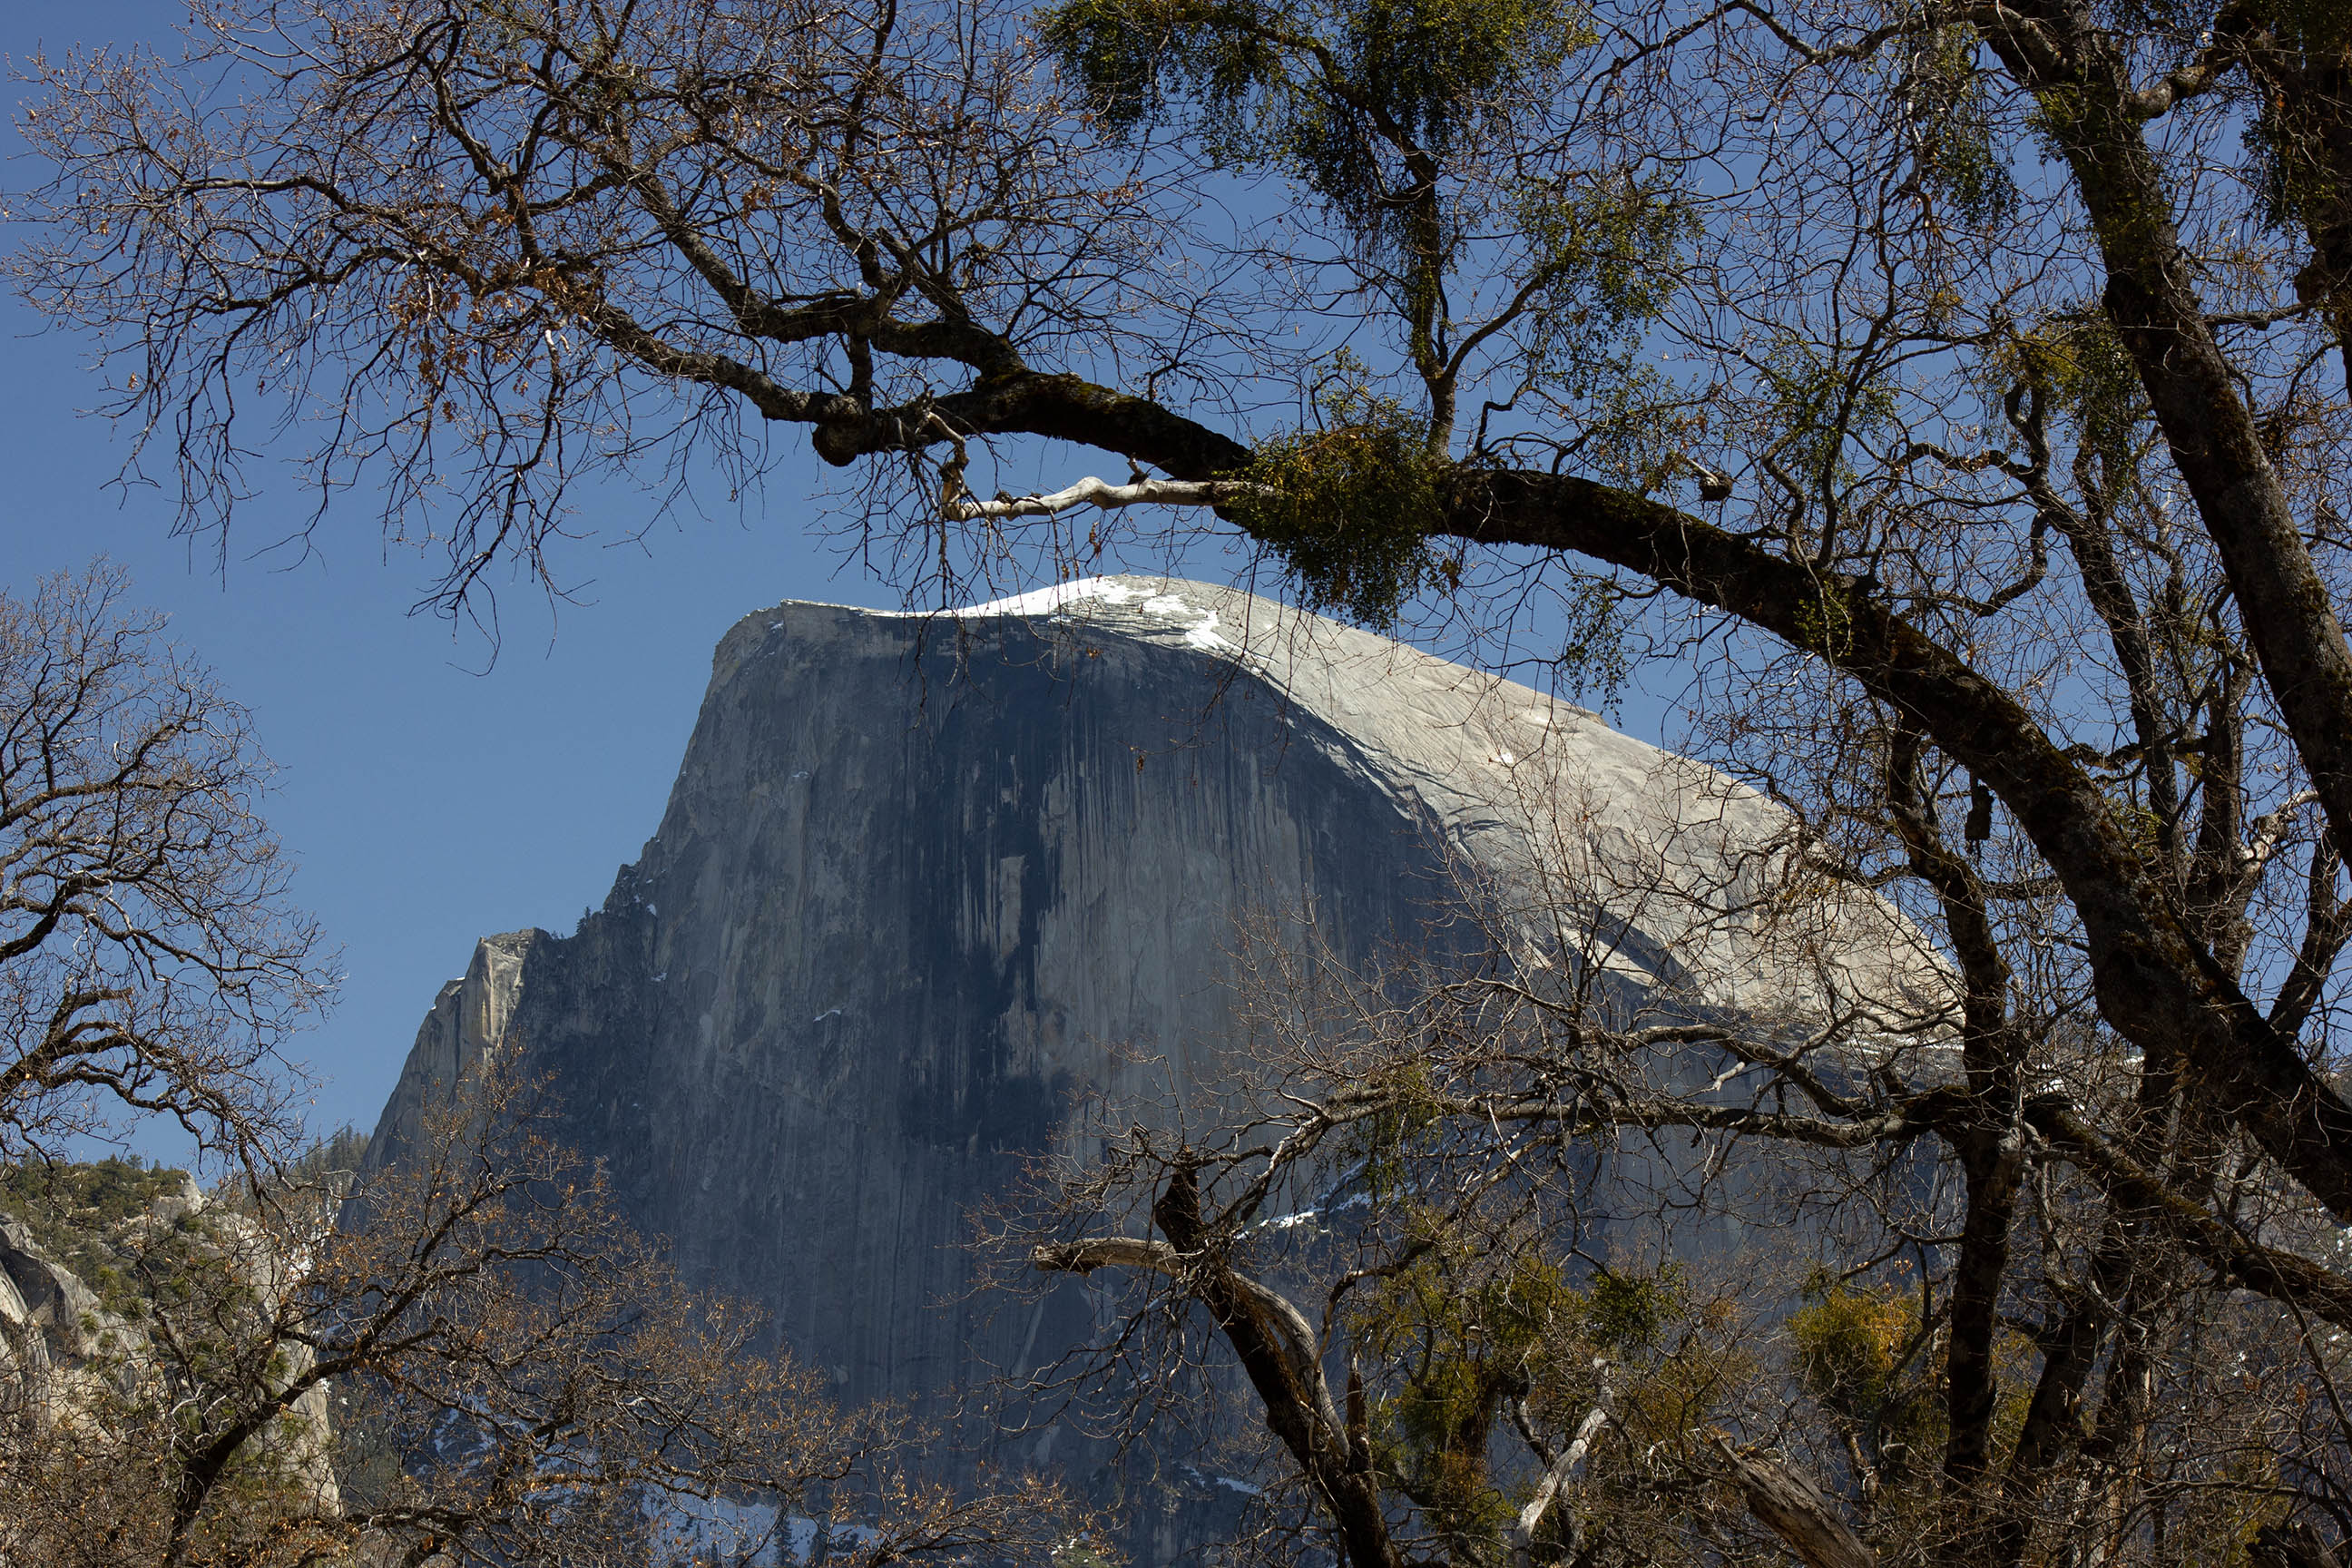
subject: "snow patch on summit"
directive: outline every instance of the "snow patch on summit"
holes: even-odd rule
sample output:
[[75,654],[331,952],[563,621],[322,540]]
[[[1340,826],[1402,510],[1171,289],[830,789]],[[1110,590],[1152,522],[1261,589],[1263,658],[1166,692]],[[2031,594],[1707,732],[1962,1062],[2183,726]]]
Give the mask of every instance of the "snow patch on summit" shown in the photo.
[[1111,578],[1095,577],[1066,582],[954,611],[953,615],[962,618],[1048,615],[1074,604],[1098,599],[1118,607],[1143,595],[1143,591]]
[[1050,616],[1087,602],[1099,602],[1119,609],[1134,604],[1141,615],[1160,620],[1175,622],[1187,647],[1240,656],[1244,650],[1220,633],[1217,611],[1197,605],[1178,593],[1150,591],[1114,578],[1094,577],[1063,583],[954,611],[956,616],[966,619]]
[[1190,647],[1240,654],[1243,650],[1217,632],[1219,617],[1216,611],[1195,606],[1179,595],[1162,594],[1147,600],[1141,606],[1142,613],[1157,617],[1180,620],[1187,616],[1197,616],[1183,629],[1183,639]]

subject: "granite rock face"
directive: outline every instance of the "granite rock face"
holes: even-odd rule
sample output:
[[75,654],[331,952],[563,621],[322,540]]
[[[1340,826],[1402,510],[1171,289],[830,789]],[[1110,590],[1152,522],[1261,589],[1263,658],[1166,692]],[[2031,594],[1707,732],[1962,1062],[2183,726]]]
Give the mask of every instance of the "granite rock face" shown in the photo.
[[[0,1415],[85,1427],[114,1400],[162,1405],[185,1394],[173,1380],[179,1365],[162,1354],[137,1310],[120,1316],[70,1268],[41,1245],[24,1220],[0,1213]],[[179,1192],[155,1198],[143,1211],[80,1237],[117,1258],[148,1249],[159,1235],[178,1235],[210,1245],[268,1312],[297,1271],[287,1253],[271,1248],[249,1220],[210,1204],[193,1180],[183,1177]],[[275,1451],[283,1477],[331,1510],[339,1507],[340,1489],[328,1453],[332,1433],[329,1388],[322,1383],[306,1390],[289,1406],[293,1426],[273,1428],[253,1441]],[[297,1377],[315,1364],[309,1348],[289,1344],[275,1376]]]
[[1875,904],[1844,905],[1764,933],[1750,910],[1786,823],[1761,797],[1611,730],[1585,710],[1272,602],[1197,584],[1111,577],[930,618],[793,603],[747,617],[727,636],[663,823],[604,906],[568,938],[535,931],[488,939],[432,1007],[370,1156],[397,1158],[429,1096],[501,1047],[555,1077],[571,1132],[646,1229],[669,1237],[688,1275],[761,1301],[797,1352],[831,1370],[845,1396],[938,1400],[1046,1359],[1080,1328],[1053,1307],[1001,1315],[973,1293],[969,1212],[1051,1144],[1075,1095],[1150,1109],[1208,1088],[1235,1041],[1225,974],[1240,914],[1311,910],[1322,940],[1354,956],[1419,931],[1460,867],[1502,878],[1570,874],[1611,927],[1610,964],[1630,986],[1660,982],[1728,1008],[1797,1005],[1823,963],[1875,969],[1872,983],[1933,988],[1941,975]]
[[76,1275],[41,1250],[21,1221],[0,1215],[0,1384],[14,1395],[34,1389],[46,1398],[45,1385],[55,1367],[78,1363],[95,1352],[98,1335],[117,1326],[100,1311],[97,1299]]

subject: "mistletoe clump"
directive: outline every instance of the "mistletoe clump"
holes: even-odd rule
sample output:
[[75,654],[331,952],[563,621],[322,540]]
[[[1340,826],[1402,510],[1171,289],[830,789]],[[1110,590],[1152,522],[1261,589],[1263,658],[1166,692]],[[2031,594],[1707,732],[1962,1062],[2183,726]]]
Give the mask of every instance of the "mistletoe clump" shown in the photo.
[[1391,626],[1433,570],[1430,534],[1440,514],[1439,486],[1448,463],[1429,451],[1424,426],[1392,400],[1353,392],[1326,405],[1336,416],[1325,427],[1280,435],[1257,446],[1247,477],[1259,490],[1234,507],[1237,521],[1284,563],[1314,608],[1335,609],[1375,629]]

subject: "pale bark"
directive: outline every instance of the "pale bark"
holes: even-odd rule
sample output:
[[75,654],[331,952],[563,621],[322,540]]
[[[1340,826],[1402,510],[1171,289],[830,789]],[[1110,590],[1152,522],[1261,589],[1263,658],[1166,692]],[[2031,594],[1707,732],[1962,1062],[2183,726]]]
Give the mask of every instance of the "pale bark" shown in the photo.
[[1265,487],[1239,481],[1139,479],[1121,486],[1090,475],[1058,491],[982,501],[954,488],[942,496],[940,516],[950,521],[1048,516],[1087,503],[1106,511],[1139,505],[1214,506],[1265,491]]
[[1845,1522],[1834,1506],[1810,1479],[1788,1466],[1738,1452],[1718,1437],[1717,1450],[1731,1467],[1733,1478],[1752,1514],[1771,1531],[1810,1568],[1876,1568],[1874,1553]]
[[1562,1489],[1574,1477],[1609,1422],[1612,1391],[1605,1385],[1600,1391],[1598,1403],[1582,1419],[1568,1445],[1550,1464],[1535,1491],[1506,1531],[1506,1540],[1515,1568],[1531,1568],[1533,1537]]

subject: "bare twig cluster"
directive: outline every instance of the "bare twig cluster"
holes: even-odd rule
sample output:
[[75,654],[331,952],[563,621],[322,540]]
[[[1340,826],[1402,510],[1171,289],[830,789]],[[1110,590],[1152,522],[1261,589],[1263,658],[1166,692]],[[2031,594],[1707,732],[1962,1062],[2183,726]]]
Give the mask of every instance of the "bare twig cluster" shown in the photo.
[[915,1436],[884,1411],[838,1411],[822,1373],[758,1351],[755,1316],[685,1290],[661,1257],[619,1220],[597,1174],[541,1136],[537,1095],[494,1073],[433,1111],[418,1148],[337,1203],[334,1191],[279,1181],[147,1229],[110,1297],[111,1331],[58,1397],[12,1407],[0,1443],[0,1558],[26,1564],[644,1563],[758,1557],[827,1533],[831,1558],[846,1563],[967,1559],[1039,1563],[1089,1541],[1087,1522],[1055,1490],[1031,1478],[951,1490],[913,1479],[905,1461]]
[[[1987,1564],[2311,1554],[2352,1521],[2336,1371],[2352,1167],[2340,1010],[2352,795],[2352,649],[2343,630],[2352,306],[2352,45],[2338,7],[2288,0],[1860,4],[1066,0],[1029,16],[974,5],[209,0],[185,63],[101,57],[44,63],[26,131],[50,167],[17,268],[37,303],[109,344],[115,411],[175,465],[192,521],[218,521],[242,488],[249,399],[310,419],[320,497],[381,481],[396,527],[446,542],[453,599],[505,560],[547,574],[574,476],[752,464],[771,426],[868,476],[868,516],[901,566],[942,595],[1005,559],[1092,560],[1115,518],[1213,513],[1321,600],[1374,619],[1426,608],[1474,653],[1513,658],[1530,626],[1567,626],[1559,673],[1610,684],[1650,653],[1682,660],[1687,746],[1781,805],[1797,828],[1775,871],[1726,910],[1774,939],[1801,1005],[1751,1016],[1640,952],[1536,973],[1525,934],[1497,916],[1472,977],[1353,978],[1348,1027],[1269,1058],[1298,1075],[1290,1118],[1220,1140],[1113,1142],[1059,1260],[1160,1292],[1116,1348],[1196,1350],[1206,1321],[1275,1428],[1288,1499],[1353,1563],[1497,1559],[1593,1510],[1533,1506],[1477,1445],[1539,1363],[1560,1402],[1524,1421],[1530,1489],[1599,1405],[1591,1357],[1612,1359],[1610,1415],[1580,1473],[1629,1464],[1609,1506],[1661,1531],[1542,1537],[1549,1552],[1740,1554],[1748,1526],[1822,1564],[1889,1552]],[[1554,1211],[1632,1137],[1658,1142],[1637,1214],[1674,1230],[1717,1207],[1735,1145],[1815,1172],[1850,1252],[1754,1309],[1788,1347],[1780,1381],[1748,1376],[1734,1291],[1664,1280],[1671,1247],[1623,1267]],[[1330,1328],[1256,1259],[1284,1185],[1347,1148],[1385,1184]],[[1817,887],[1876,895],[1924,932],[1948,981],[1940,1005],[1838,967]],[[1133,466],[1125,485],[965,479],[970,463],[1031,460],[1042,441],[1082,444]],[[1575,833],[1551,894],[1564,930],[1609,930],[1609,900],[1690,898],[1666,862],[1572,898]],[[1639,970],[1666,1012],[1610,1017],[1601,975]]]
[[285,896],[291,868],[259,812],[270,773],[244,710],[220,693],[201,665],[163,641],[161,617],[127,608],[122,574],[103,564],[82,576],[52,579],[28,599],[0,598],[0,1158],[21,1159],[145,1115],[173,1117],[204,1148],[236,1156],[282,1152],[290,1066],[280,1054],[289,1034],[315,1016],[330,988],[316,929]]

